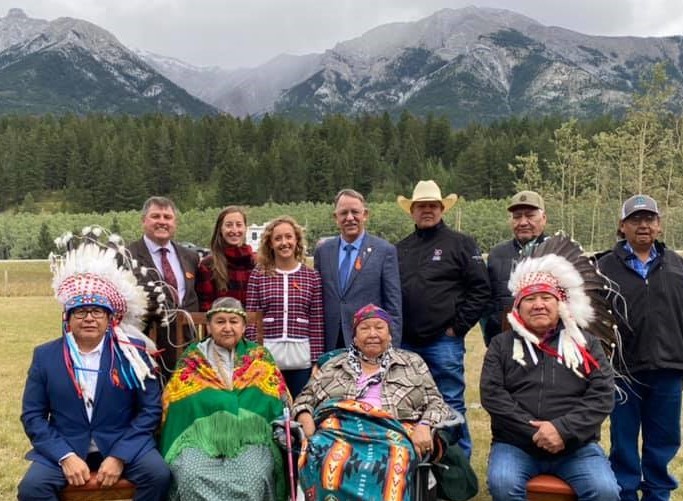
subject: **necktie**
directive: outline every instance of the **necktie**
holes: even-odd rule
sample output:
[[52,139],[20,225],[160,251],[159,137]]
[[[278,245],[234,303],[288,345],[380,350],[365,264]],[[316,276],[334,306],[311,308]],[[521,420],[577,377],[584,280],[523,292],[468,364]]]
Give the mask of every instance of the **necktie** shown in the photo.
[[169,261],[167,255],[170,249],[166,248],[160,248],[161,258],[161,262],[162,272],[164,280],[172,289],[174,297],[177,297],[178,292],[178,285],[177,278],[173,271],[172,267]]
[[351,244],[346,244],[344,247],[345,255],[340,266],[339,270],[340,290],[344,292],[350,272],[351,266],[351,257],[354,246]]

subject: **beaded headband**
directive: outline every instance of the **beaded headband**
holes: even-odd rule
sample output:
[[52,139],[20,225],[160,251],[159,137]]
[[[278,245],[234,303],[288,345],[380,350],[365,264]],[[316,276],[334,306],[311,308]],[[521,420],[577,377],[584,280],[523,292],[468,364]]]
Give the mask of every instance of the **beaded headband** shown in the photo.
[[208,320],[217,313],[229,313],[236,314],[240,316],[246,320],[248,314],[243,309],[233,308],[218,307],[210,309],[206,313]]

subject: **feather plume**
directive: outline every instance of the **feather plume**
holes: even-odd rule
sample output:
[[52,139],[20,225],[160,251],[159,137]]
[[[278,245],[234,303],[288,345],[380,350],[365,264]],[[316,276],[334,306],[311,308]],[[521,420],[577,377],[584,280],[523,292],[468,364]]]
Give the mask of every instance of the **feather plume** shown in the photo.
[[585,255],[580,245],[564,234],[558,234],[542,242],[534,251],[533,258],[556,255],[572,268],[567,268],[563,265],[555,274],[567,290],[567,308],[579,327],[596,337],[601,341],[608,357],[612,355],[613,351],[620,343],[618,332],[609,301],[606,296],[606,291],[611,288],[608,279],[600,273],[591,260]]

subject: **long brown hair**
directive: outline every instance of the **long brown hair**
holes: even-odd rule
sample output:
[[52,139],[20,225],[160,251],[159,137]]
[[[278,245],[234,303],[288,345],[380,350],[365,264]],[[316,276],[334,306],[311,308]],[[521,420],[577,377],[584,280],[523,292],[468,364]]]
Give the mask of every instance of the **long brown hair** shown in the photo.
[[238,213],[242,215],[245,227],[245,238],[247,230],[247,217],[244,209],[237,206],[226,206],[219,214],[217,218],[211,240],[212,264],[213,278],[218,286],[218,290],[227,290],[229,280],[228,273],[228,263],[224,251],[228,244],[224,239],[222,235],[222,227],[224,218],[229,214],[234,213]]
[[290,216],[285,215],[277,218],[268,223],[261,237],[259,245],[257,261],[263,271],[266,275],[273,274],[275,267],[275,253],[271,243],[271,238],[275,227],[281,224],[289,224],[293,229],[297,242],[295,250],[295,260],[301,263],[305,263],[305,242],[303,228]]

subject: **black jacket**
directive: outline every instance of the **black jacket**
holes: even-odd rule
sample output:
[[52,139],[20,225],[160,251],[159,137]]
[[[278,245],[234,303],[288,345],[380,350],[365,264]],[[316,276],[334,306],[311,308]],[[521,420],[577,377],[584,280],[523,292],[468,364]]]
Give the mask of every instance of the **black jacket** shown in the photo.
[[[683,370],[683,259],[674,252],[666,249],[661,242],[654,243],[660,256],[653,263],[648,278],[644,279],[626,264],[627,253],[624,248],[624,240],[617,243],[611,252],[600,259],[598,265],[601,272],[618,284],[620,293],[626,301],[628,322],[617,318],[623,345],[623,356],[626,367],[630,373],[646,370],[665,369]],[[615,364],[620,361],[615,356]]]
[[[534,444],[532,438],[537,429],[528,422],[532,420],[550,420],[564,439],[565,449],[559,455],[569,453],[593,441],[599,441],[601,424],[611,412],[614,404],[614,382],[612,369],[597,338],[585,333],[588,350],[598,363],[599,369],[592,368],[591,373],[582,379],[555,358],[537,349],[538,365],[534,364],[524,342],[512,331],[507,331],[493,339],[486,353],[481,374],[480,391],[482,405],[491,416],[492,440],[513,445],[538,458],[554,456]],[[525,367],[512,359],[514,338],[520,339],[524,347]],[[557,337],[550,344],[556,349]]]
[[435,227],[424,230],[419,229],[397,244],[403,303],[403,340],[419,345],[430,341],[451,327],[457,336],[464,336],[478,320],[490,297],[490,288],[485,264],[478,247],[472,238],[449,228],[441,221]]
[[487,313],[483,320],[484,337],[487,345],[494,336],[502,332],[502,315],[512,307],[513,299],[508,287],[508,282],[513,265],[523,258],[531,254],[535,248],[549,237],[542,234],[525,246],[514,238],[500,243],[495,246],[490,250],[487,260],[487,265],[491,290],[491,301],[487,309]]

